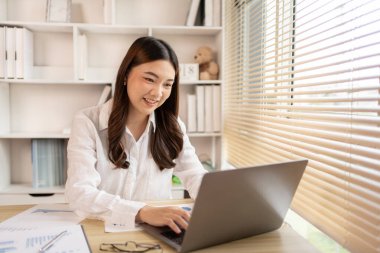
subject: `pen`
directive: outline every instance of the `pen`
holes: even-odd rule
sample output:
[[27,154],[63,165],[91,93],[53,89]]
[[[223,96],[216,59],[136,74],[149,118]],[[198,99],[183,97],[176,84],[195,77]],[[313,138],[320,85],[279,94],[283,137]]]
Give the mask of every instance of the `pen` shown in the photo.
[[39,253],[43,253],[47,251],[48,249],[54,245],[54,243],[58,241],[67,231],[66,230],[60,233],[51,240],[46,244],[42,247],[40,248]]

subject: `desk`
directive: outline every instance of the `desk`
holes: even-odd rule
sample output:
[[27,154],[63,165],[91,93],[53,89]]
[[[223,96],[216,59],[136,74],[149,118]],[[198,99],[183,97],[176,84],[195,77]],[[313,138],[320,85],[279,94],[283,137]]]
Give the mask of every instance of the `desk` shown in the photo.
[[[318,253],[320,252],[299,235],[289,226],[285,224],[278,230],[268,233],[243,239],[197,251],[194,252],[203,253],[229,253],[233,252],[240,253]],[[103,221],[86,219],[81,222],[84,228],[93,253],[100,253],[99,248],[100,243],[109,243],[124,242],[128,240],[132,240],[138,242],[145,242],[158,243],[162,246],[165,253],[174,253],[175,251],[168,246],[142,231],[114,233],[105,233]],[[13,216],[31,207],[31,205],[19,205],[15,206],[0,206],[0,222]],[[178,204],[187,202],[189,201],[178,201],[162,202],[159,204]]]

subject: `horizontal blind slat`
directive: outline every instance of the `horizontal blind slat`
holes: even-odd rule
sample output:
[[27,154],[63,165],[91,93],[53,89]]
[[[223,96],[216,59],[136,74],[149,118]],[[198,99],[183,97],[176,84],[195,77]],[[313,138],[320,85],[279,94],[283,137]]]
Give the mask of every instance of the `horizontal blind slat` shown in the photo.
[[[224,73],[224,133],[228,160],[237,165],[261,164],[303,158],[310,160],[292,205],[296,211],[353,252],[377,252],[380,247],[379,235],[380,191],[380,20],[380,7],[376,0],[302,0],[298,1],[282,0],[245,1],[241,0],[226,0],[230,4],[226,11],[225,24],[234,23],[226,34],[225,47],[231,52],[225,54],[226,66]],[[239,17],[240,23],[231,19]]]

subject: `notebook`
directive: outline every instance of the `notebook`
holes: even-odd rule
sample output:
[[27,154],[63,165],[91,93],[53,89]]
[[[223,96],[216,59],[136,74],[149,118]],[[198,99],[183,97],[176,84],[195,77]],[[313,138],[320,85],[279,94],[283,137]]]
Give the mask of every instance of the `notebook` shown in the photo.
[[140,225],[148,233],[165,242],[179,252],[187,252],[272,231],[281,227],[308,161],[304,160],[286,162],[231,170],[211,172],[204,175],[192,212],[187,230],[178,235],[167,227],[157,227],[144,223]]

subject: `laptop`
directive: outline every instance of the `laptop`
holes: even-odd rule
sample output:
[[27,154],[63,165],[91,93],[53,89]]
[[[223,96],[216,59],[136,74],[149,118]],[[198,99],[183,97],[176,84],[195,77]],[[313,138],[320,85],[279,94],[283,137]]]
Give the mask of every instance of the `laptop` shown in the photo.
[[156,227],[145,223],[140,224],[146,232],[163,241],[179,252],[187,252],[272,231],[281,227],[308,161],[304,160],[294,161],[230,170],[211,172],[204,175],[191,215],[187,230],[177,235],[168,226]]

